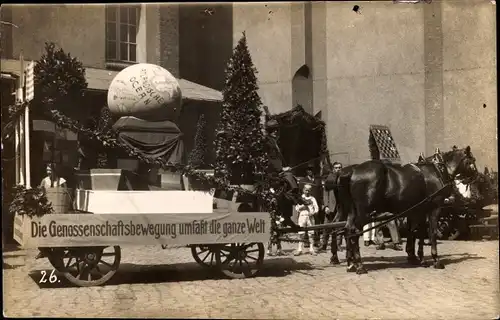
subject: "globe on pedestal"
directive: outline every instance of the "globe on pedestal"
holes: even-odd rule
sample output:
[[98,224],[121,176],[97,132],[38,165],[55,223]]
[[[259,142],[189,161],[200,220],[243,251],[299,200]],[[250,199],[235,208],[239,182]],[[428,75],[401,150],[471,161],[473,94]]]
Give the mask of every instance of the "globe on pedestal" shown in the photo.
[[176,78],[167,70],[157,65],[141,63],[132,65],[124,69],[115,76],[110,85],[107,98],[108,106],[112,114],[118,117],[127,116],[131,116],[150,121],[161,121],[168,120],[174,122],[178,120],[180,113],[182,96],[179,84]]

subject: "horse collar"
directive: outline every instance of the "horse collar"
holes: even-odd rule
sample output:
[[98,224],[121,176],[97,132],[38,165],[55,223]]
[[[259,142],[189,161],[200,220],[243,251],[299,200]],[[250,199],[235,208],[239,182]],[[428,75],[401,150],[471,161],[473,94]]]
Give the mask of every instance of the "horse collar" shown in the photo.
[[453,178],[448,172],[447,167],[447,165],[443,163],[437,163],[433,162],[434,166],[436,170],[439,174],[439,176],[438,176],[441,181],[443,185],[445,185],[452,182]]

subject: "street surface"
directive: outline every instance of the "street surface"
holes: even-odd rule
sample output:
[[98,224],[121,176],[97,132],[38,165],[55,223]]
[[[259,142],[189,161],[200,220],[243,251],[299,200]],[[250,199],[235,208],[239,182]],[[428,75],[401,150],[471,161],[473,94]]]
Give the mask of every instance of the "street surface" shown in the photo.
[[[59,283],[39,285],[42,269],[50,275],[51,267],[46,259],[34,260],[36,250],[4,252],[4,315],[10,317],[143,317],[281,319],[454,319],[494,319],[499,315],[499,272],[498,241],[484,242],[466,242],[450,241],[441,243],[438,248],[446,265],[446,270],[407,266],[405,253],[391,250],[376,251],[374,247],[362,248],[362,254],[369,273],[361,276],[346,272],[345,255],[341,253],[342,266],[329,266],[329,254],[292,256],[292,244],[284,245],[290,255],[283,257],[266,257],[261,275],[253,279],[229,280],[203,269],[195,263],[188,248],[163,250],[159,247],[122,247],[122,263],[118,272],[105,287],[74,288],[63,280]],[[426,258],[430,260],[430,247],[426,247]]]

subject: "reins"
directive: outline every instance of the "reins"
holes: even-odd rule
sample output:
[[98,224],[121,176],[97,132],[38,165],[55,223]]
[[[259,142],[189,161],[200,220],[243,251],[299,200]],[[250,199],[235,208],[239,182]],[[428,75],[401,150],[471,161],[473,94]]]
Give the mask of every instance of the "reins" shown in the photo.
[[[407,215],[407,213],[413,210],[417,207],[431,200],[435,197],[442,191],[451,184],[446,184],[438,190],[433,193],[421,201],[402,212],[389,218],[378,224],[369,228],[347,236],[345,237],[349,238],[359,236],[369,231],[382,227],[395,220]],[[332,231],[337,236],[343,234],[346,232],[345,228],[341,229]],[[298,231],[308,231],[308,228],[300,228],[299,226]],[[280,240],[288,241],[291,239],[284,239],[280,238]],[[323,229],[329,229],[327,226]]]
[[[404,211],[385,220],[381,223],[377,225],[356,233],[348,236],[349,237],[359,236],[365,233],[374,229],[376,229],[388,224],[389,223],[406,215],[407,215],[407,213],[411,211],[417,207],[427,202],[432,200],[435,197],[442,191],[450,185],[449,183],[448,183],[421,201],[409,208]],[[343,230],[335,231],[336,235],[345,233],[345,229],[341,229]]]
[[[380,223],[376,225],[355,233],[347,235],[348,238],[360,236],[369,231],[380,228],[395,220],[403,217],[408,216],[411,211],[427,202],[431,201],[446,188],[454,185],[454,176],[450,176],[446,167],[444,170],[448,179],[445,178],[443,173],[438,166],[440,164],[445,165],[443,162],[437,163],[434,161],[425,158],[424,163],[432,163],[437,173],[439,179],[442,184],[442,187],[428,196],[424,199],[407,209],[403,211],[398,214],[388,218],[384,220]],[[336,236],[347,233],[345,227],[341,229],[334,230],[333,233]],[[308,231],[309,228],[303,228],[299,227],[298,230],[301,231]],[[466,156],[460,160],[460,164],[468,157]],[[417,169],[421,170],[417,164],[413,164]],[[294,167],[302,165],[308,162],[304,162]],[[324,229],[330,229],[326,225]],[[287,241],[291,239],[279,239]],[[319,157],[313,159],[321,158],[324,154]],[[477,178],[476,176],[472,181],[476,180]],[[373,220],[369,222],[374,222]],[[420,172],[422,175],[424,174]]]
[[[398,214],[388,218],[384,220],[380,223],[376,225],[350,235],[345,236],[349,238],[359,236],[369,231],[380,228],[395,220],[403,217],[408,215],[408,213],[427,202],[432,200],[440,193],[452,184],[449,181],[448,183],[443,183],[442,187],[424,199],[407,209],[403,211]],[[346,232],[345,228],[341,229],[332,231],[337,236],[343,234]],[[308,231],[308,228],[300,228],[299,226],[298,231]],[[329,229],[326,226],[325,229]]]

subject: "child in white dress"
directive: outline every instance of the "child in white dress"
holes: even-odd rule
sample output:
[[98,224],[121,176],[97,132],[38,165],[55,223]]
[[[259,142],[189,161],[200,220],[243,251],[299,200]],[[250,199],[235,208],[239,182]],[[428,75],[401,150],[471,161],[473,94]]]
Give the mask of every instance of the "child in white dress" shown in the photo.
[[[309,183],[304,186],[302,198],[306,204],[297,204],[295,208],[298,213],[298,225],[301,227],[308,227],[314,225],[313,220],[314,222],[313,216],[318,213],[319,209],[316,199],[311,195],[311,191],[312,187]],[[297,256],[301,254],[303,249],[305,237],[305,231],[300,231],[298,232],[301,242],[300,241],[297,250],[295,253]],[[310,241],[310,253],[314,255],[316,254],[314,247],[313,239],[314,231],[310,230],[308,233]]]

